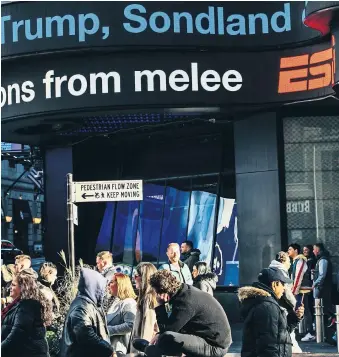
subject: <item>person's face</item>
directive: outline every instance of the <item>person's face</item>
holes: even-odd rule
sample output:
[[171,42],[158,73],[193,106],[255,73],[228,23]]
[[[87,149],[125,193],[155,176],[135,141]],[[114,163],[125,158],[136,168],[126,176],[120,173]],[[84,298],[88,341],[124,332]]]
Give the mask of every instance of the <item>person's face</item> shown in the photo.
[[293,249],[293,247],[289,247],[288,250],[288,252],[287,252],[290,258],[293,258],[297,256],[298,255],[298,251]]
[[279,300],[281,298],[284,292],[285,288],[284,284],[283,283],[279,281],[276,281],[272,283],[272,289]]
[[198,270],[196,266],[193,266],[192,274],[193,278],[195,278],[199,275]]
[[97,257],[96,260],[96,265],[99,272],[101,272],[105,269],[106,263],[106,262],[99,257]]
[[313,247],[313,252],[315,256],[318,256],[320,251],[319,248],[320,247],[314,246]]
[[47,278],[48,282],[52,284],[52,286],[55,282],[57,278],[57,271],[53,269],[48,275]]
[[136,284],[136,288],[140,290],[141,289],[141,285],[142,281],[141,276],[137,271],[134,276],[135,284]]
[[25,269],[29,269],[31,266],[31,261],[29,259],[25,259],[21,261],[17,260],[15,262],[15,273],[17,274],[21,272],[21,271]]
[[159,304],[163,304],[167,303],[170,299],[170,296],[166,293],[160,293],[162,294],[157,293],[157,297],[156,298]]
[[117,281],[115,276],[113,276],[113,277],[109,284],[109,287],[111,295],[116,296],[117,296],[118,288]]
[[186,243],[182,243],[181,246],[181,253],[183,254],[188,252],[189,250],[189,248]]
[[310,250],[306,247],[304,247],[303,250],[303,254],[305,257],[309,257],[310,255]]
[[21,291],[20,287],[16,278],[15,277],[12,281],[10,289],[10,296],[12,299],[16,299],[16,298],[20,297]]
[[176,246],[171,246],[167,249],[167,253],[166,253],[171,263],[178,263],[178,262],[180,258],[180,252],[178,247]]

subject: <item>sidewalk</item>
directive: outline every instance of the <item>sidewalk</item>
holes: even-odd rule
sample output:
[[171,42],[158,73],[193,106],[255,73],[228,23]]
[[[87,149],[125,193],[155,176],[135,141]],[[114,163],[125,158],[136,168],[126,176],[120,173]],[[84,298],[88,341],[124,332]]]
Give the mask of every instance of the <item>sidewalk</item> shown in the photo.
[[[326,343],[317,344],[316,342],[299,342],[299,346],[300,346],[303,352],[302,354],[293,354],[293,357],[307,356],[312,357],[330,357],[334,356],[338,357],[339,355],[335,346],[332,346]],[[241,348],[242,332],[242,324],[236,324],[231,326],[232,330],[232,336],[233,342],[226,357],[240,357]]]

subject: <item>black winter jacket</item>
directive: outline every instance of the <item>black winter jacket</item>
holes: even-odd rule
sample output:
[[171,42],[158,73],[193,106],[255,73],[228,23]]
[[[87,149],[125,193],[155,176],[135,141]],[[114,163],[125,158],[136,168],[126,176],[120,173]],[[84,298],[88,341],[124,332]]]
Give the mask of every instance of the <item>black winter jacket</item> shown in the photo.
[[45,336],[46,332],[41,315],[41,305],[38,301],[30,299],[25,300],[21,300],[10,309],[3,320],[1,328],[1,357],[45,357],[49,356],[48,349],[48,344]]
[[292,343],[290,333],[297,325],[299,320],[293,310],[287,315],[286,310],[280,307],[277,299],[273,291],[265,285],[258,283],[254,283],[252,287],[248,287],[240,288],[238,293],[239,299],[242,304],[242,315],[244,319],[244,324],[242,346],[241,357],[292,357]]
[[169,304],[159,306],[155,309],[157,318],[157,322],[161,333],[168,331],[194,335],[203,338],[209,345],[226,349],[229,347],[232,341],[230,326],[225,312],[219,302],[210,295],[196,288],[186,284],[182,284],[182,286],[178,293],[171,298]]
[[107,280],[99,273],[90,269],[82,268],[79,284],[79,294],[72,303],[66,317],[61,345],[60,357],[91,357],[95,356],[106,357],[110,357],[113,352],[109,339],[106,318],[101,307],[102,302],[105,291]]
[[192,250],[186,253],[182,254],[182,258],[181,261],[187,265],[188,265],[189,268],[191,272],[192,272],[194,265],[199,261],[201,252],[200,251],[199,249],[192,249]]
[[193,286],[194,286],[200,290],[201,290],[208,293],[213,296],[213,292],[216,288],[216,284],[218,280],[217,274],[213,273],[207,273],[202,275],[198,275],[193,281],[194,281]]

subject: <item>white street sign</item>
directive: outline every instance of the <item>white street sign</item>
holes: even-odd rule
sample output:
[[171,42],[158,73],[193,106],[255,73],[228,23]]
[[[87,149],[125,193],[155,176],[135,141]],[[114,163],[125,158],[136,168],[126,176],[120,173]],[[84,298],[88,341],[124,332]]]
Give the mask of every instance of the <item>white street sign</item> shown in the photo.
[[119,201],[139,201],[143,200],[143,187],[142,180],[121,180],[117,181],[104,181],[82,182],[73,182],[74,198],[74,202],[96,202]]

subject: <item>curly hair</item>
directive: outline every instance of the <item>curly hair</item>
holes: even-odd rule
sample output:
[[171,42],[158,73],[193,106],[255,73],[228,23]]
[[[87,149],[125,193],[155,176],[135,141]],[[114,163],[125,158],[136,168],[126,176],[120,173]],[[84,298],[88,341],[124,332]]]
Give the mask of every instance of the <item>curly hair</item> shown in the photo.
[[14,279],[16,279],[21,291],[20,298],[22,300],[26,300],[30,299],[38,301],[41,305],[41,312],[43,323],[47,326],[51,325],[52,321],[52,306],[51,301],[47,300],[39,288],[36,279],[28,275],[23,273],[18,273],[20,274],[15,275]]
[[141,285],[138,296],[137,305],[141,311],[143,307],[146,303],[148,308],[153,309],[157,306],[156,295],[155,291],[150,285],[150,279],[153,274],[157,272],[156,267],[152,263],[146,262],[141,262],[136,268],[137,275],[141,277]]
[[166,293],[173,296],[177,293],[181,286],[182,285],[170,271],[166,270],[160,270],[151,276],[150,280],[150,284],[153,289],[159,294]]

